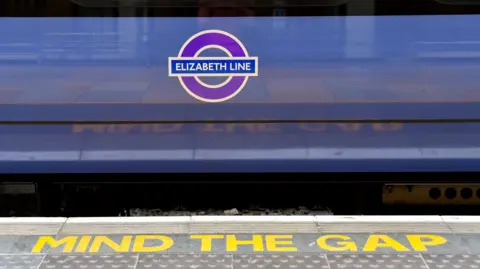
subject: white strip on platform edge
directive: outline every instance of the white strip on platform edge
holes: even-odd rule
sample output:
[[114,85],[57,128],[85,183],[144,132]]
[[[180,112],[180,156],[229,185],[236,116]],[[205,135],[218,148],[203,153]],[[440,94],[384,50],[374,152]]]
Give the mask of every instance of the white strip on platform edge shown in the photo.
[[218,222],[222,223],[233,222],[253,222],[276,223],[302,222],[321,223],[480,223],[480,216],[357,216],[353,215],[349,216],[331,215],[303,216],[288,216],[282,215],[280,216],[186,216],[161,216],[157,217],[153,216],[139,217],[83,217],[61,218],[40,218],[36,217],[8,218],[0,218],[0,224],[31,223],[47,224],[57,223],[76,224],[127,223],[173,223]]
[[218,223],[237,222],[250,222],[279,223],[300,222],[323,223],[386,223],[390,222],[399,223],[407,223],[412,222],[416,223],[420,222],[435,223],[440,223],[444,222],[441,216],[335,216],[329,215],[307,216],[284,216],[214,216],[170,217],[113,217],[77,218],[70,218],[67,220],[67,224],[98,223],[190,223],[201,222],[205,223],[212,222]]
[[442,216],[443,221],[446,223],[453,223],[451,224],[458,223],[480,223],[480,216]]
[[251,222],[275,222],[279,223],[304,222],[309,222],[313,223],[316,222],[315,216],[293,216],[278,215],[274,216],[192,216],[192,222]]
[[24,223],[29,224],[35,223],[42,224],[56,224],[54,223],[62,224],[66,222],[68,218],[60,217],[18,217],[20,218],[14,217],[10,217],[12,218],[0,218],[0,224],[20,224]]
[[333,215],[328,216],[315,216],[315,222],[320,223],[374,223],[383,223],[381,222],[390,223],[425,223],[423,222],[432,223],[440,223],[444,222],[441,216],[421,216],[423,215],[413,216],[398,215],[392,216],[380,216],[376,215],[362,216],[349,216]]
[[191,223],[191,216],[159,216],[161,217],[153,216],[149,216],[147,217],[76,217],[68,218],[67,224],[79,224],[86,223],[84,224],[93,223]]

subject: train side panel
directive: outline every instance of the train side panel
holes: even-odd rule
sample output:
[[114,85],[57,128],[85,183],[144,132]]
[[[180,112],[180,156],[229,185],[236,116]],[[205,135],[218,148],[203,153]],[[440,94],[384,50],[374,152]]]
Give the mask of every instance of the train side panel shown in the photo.
[[[0,29],[16,29],[0,35],[0,173],[71,172],[196,172],[219,171],[227,172],[324,171],[478,171],[480,152],[478,142],[480,110],[480,38],[480,15],[444,15],[259,17],[220,18],[114,17],[4,17],[0,19]],[[177,78],[169,76],[168,58],[177,56],[184,43],[194,34],[211,29],[226,31],[244,44],[249,56],[258,57],[258,76],[251,77],[241,92],[231,100],[219,103],[201,102],[189,95]],[[220,83],[224,77],[204,79],[209,83]]]

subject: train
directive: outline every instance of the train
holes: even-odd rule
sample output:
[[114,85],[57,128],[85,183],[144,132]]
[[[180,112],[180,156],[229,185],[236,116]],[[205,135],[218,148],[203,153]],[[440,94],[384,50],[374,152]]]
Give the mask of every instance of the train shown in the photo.
[[[4,0],[0,5],[0,172],[5,174],[28,173],[138,173],[191,172],[339,172],[478,171],[480,166],[480,75],[480,3],[472,0],[397,0],[185,1],[147,0],[141,1],[71,0]],[[229,66],[243,66],[240,71]]]

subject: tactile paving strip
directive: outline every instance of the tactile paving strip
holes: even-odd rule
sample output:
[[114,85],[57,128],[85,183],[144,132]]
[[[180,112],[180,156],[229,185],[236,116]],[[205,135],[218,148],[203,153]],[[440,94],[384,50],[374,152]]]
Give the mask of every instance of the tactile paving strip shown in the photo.
[[235,255],[233,261],[233,269],[240,269],[244,268],[249,269],[297,269],[301,268],[316,269],[329,269],[328,263],[325,255],[317,254],[302,254],[296,255],[292,254],[282,255],[256,255],[254,254],[250,255]]
[[120,253],[118,254],[99,254],[85,255],[81,254],[37,255],[0,255],[0,269],[480,269],[480,255],[466,254],[365,254],[325,254],[303,253],[281,254],[194,254]]
[[475,269],[480,268],[480,255],[460,254],[455,255],[441,254],[422,254],[423,257],[429,269]]
[[232,268],[232,255],[203,254],[140,254],[138,262],[137,269],[159,269],[163,268],[167,269],[182,268],[203,269],[212,268],[221,269]]
[[362,268],[401,269],[427,269],[427,266],[419,254],[363,254],[345,255],[337,254],[333,255],[327,254],[327,258],[331,269],[345,269]]
[[44,257],[43,255],[0,255],[0,269],[38,269]]
[[134,269],[136,265],[138,258],[138,254],[128,253],[129,254],[95,255],[47,255],[43,261],[39,269],[107,269]]

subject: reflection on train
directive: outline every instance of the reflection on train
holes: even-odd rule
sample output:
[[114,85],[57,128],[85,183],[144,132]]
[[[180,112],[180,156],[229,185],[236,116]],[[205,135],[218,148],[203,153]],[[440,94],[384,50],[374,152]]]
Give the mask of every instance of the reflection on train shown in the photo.
[[[37,28],[19,27],[19,21],[15,22],[16,30],[12,32],[10,27],[1,27],[0,32],[0,61],[33,61],[38,63],[55,60],[76,60],[89,61],[122,60],[140,63],[164,62],[166,55],[161,51],[152,51],[148,49],[159,43],[165,44],[166,37],[172,46],[177,46],[185,37],[175,35],[175,30],[160,18],[169,17],[198,17],[198,29],[211,29],[211,17],[245,17],[224,27],[233,32],[237,31],[248,32],[252,35],[261,38],[268,35],[269,40],[275,40],[275,31],[289,28],[288,16],[334,16],[338,20],[327,28],[305,24],[305,29],[310,27],[313,34],[327,37],[321,45],[328,47],[328,43],[345,45],[328,51],[305,53],[309,60],[339,59],[413,58],[422,55],[438,56],[453,55],[459,50],[480,55],[480,41],[472,37],[473,24],[471,29],[464,28],[462,33],[457,32],[451,40],[436,41],[436,33],[430,33],[422,30],[429,25],[420,25],[410,33],[400,33],[394,29],[386,29],[376,22],[376,15],[470,14],[480,14],[480,5],[471,5],[472,1],[451,0],[447,1],[421,0],[368,0],[363,1],[319,0],[313,6],[308,0],[263,2],[259,1],[228,1],[206,0],[199,1],[196,6],[181,7],[181,1],[176,1],[176,7],[163,6],[157,1],[158,6],[142,7],[92,7],[79,5],[67,0],[5,0],[0,3],[0,16],[22,17],[26,26],[33,17],[62,17],[66,20],[51,20],[45,18],[36,22]],[[407,42],[404,51],[391,53],[387,42],[375,42],[375,36],[380,34],[391,41]],[[269,29],[258,29],[248,18],[257,16],[275,16]],[[275,48],[275,44],[271,44],[271,54],[263,57],[294,59],[300,62],[299,55],[289,55]],[[111,17],[111,20],[75,20],[66,19],[82,17]],[[412,40],[397,37],[411,34]],[[420,35],[424,40],[417,40]]]
[[289,131],[295,133],[373,133],[400,132],[404,130],[404,124],[398,123],[375,123],[371,124],[353,123],[324,124],[314,123],[285,124],[265,123],[231,124],[212,123],[191,125],[193,124],[178,124],[84,124],[79,124],[73,125],[71,131],[76,134],[84,133],[101,134],[129,134],[133,133],[150,134],[214,133],[238,134],[240,133],[255,134],[270,134],[281,133]]

